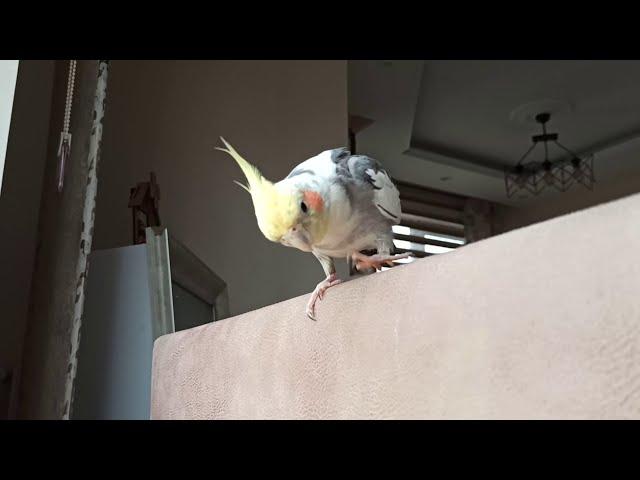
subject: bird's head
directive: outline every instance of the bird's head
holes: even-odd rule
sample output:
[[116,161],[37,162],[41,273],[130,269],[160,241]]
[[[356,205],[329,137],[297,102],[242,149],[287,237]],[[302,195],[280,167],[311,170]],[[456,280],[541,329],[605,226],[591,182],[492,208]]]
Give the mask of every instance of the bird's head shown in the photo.
[[258,225],[262,233],[268,240],[305,251],[312,251],[312,245],[320,240],[326,232],[326,220],[324,214],[325,205],[321,195],[317,192],[299,187],[289,182],[279,182],[275,184],[264,177],[258,169],[240,156],[230,144],[221,138],[226,148],[215,148],[231,155],[241,168],[248,182],[248,186],[235,182],[251,194]]

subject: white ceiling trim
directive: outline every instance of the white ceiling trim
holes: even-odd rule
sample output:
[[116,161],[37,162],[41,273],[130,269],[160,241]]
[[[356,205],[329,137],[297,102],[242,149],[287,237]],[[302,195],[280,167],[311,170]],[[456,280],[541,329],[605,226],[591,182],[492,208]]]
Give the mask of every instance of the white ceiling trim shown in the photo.
[[504,177],[504,170],[500,168],[487,165],[483,162],[471,160],[466,160],[428,150],[415,147],[411,147],[404,152],[405,155],[443,164],[449,166],[470,171],[492,177]]

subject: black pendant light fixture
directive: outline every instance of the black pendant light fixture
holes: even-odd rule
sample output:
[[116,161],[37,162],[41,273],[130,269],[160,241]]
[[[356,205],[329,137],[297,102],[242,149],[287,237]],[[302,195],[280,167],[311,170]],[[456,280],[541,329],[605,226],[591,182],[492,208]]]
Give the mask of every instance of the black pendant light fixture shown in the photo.
[[[595,182],[593,170],[593,155],[582,158],[558,142],[558,133],[547,133],[546,125],[551,117],[549,113],[540,113],[534,118],[542,127],[542,134],[532,136],[533,144],[518,162],[516,166],[505,169],[505,184],[507,196],[511,197],[519,191],[527,191],[536,196],[547,187],[553,187],[563,192],[575,184],[581,184],[591,190]],[[549,143],[554,144],[566,154],[562,159],[554,161],[549,160]],[[526,160],[535,148],[541,142],[544,147],[544,161]]]

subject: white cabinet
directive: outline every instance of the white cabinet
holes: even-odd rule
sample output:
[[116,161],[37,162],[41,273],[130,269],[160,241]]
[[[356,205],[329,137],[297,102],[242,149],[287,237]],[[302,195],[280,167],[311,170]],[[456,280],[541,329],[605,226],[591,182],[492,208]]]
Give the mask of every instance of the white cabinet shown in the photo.
[[150,396],[153,341],[162,335],[208,323],[228,316],[226,284],[184,246],[170,236],[166,230],[147,229],[147,244],[91,252],[83,319],[81,328],[77,375],[75,380],[71,419],[150,419]]

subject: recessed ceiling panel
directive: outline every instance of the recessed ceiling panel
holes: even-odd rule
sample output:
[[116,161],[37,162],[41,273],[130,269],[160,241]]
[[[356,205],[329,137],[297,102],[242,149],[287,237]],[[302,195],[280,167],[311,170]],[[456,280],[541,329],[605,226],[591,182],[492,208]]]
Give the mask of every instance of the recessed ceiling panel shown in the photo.
[[[426,61],[411,138],[412,147],[467,161],[499,167],[514,165],[531,145],[531,135],[541,132],[539,126],[530,121],[534,110],[539,107],[552,111],[552,118],[548,125],[549,132],[559,133],[559,142],[578,153],[621,141],[640,132],[640,61]],[[561,155],[561,150],[549,149],[552,160]],[[542,145],[540,151],[536,154],[543,155]]]

